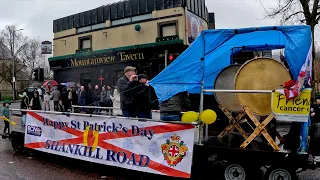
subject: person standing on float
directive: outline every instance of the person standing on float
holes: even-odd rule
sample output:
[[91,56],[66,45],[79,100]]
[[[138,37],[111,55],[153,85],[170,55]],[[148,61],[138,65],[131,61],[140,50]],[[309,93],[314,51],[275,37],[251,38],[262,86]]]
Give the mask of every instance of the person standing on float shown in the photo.
[[133,103],[134,91],[135,87],[138,82],[138,77],[136,74],[136,68],[129,66],[128,66],[124,69],[124,73],[125,75],[119,79],[117,85],[119,89],[120,97],[120,107],[122,111],[123,116],[126,117],[136,117],[136,113],[135,108]]

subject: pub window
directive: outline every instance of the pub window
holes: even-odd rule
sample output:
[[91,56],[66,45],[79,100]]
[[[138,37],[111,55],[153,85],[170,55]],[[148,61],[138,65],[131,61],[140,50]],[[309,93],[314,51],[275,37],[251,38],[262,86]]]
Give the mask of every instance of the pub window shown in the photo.
[[84,37],[80,37],[79,40],[79,49],[91,49],[91,36],[88,36]]
[[159,23],[158,26],[159,37],[178,36],[178,32],[177,21],[169,21],[171,22]]

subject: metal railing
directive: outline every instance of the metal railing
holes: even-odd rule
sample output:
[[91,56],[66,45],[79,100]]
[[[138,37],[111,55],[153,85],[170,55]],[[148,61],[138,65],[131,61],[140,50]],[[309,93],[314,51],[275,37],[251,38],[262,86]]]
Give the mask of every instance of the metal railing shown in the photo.
[[[92,106],[86,106],[72,105],[71,110],[74,114],[75,110],[75,108],[84,109],[96,109],[105,110],[109,110],[109,113],[106,113],[110,116],[114,115],[113,114],[113,111],[111,110],[121,110],[120,108],[108,107]],[[160,110],[151,110],[151,112],[160,112]],[[184,113],[183,111],[182,113]]]
[[120,108],[107,107],[93,106],[86,106],[72,105],[71,108],[72,113],[76,112],[75,111],[75,108],[84,109],[94,109],[105,110],[109,110],[109,111],[108,115],[110,116],[114,115],[113,114],[112,110],[120,110]]
[[[187,124],[196,125],[200,124],[198,122],[194,122],[190,123],[178,121],[168,121],[156,120],[140,118],[131,118],[119,116],[111,116],[94,114],[72,113],[74,112],[64,112],[50,111],[36,110],[20,109],[10,108],[11,111],[26,112],[31,112],[49,114],[64,115],[69,116],[73,115],[74,116],[94,117],[100,117],[109,118],[114,118],[128,120],[148,121],[155,122],[171,123],[176,124]],[[85,105],[84,107],[86,107]]]
[[271,93],[274,91],[272,90],[230,90],[214,89],[204,89],[203,92],[214,92],[229,93]]

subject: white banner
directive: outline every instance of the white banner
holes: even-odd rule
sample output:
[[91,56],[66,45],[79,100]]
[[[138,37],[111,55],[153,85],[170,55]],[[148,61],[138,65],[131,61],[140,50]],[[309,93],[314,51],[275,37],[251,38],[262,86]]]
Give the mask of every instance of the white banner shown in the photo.
[[189,125],[175,124],[156,122],[146,122],[127,119],[99,117],[69,116],[28,112],[25,136],[25,147],[30,148],[49,153],[102,164],[146,172],[176,177],[190,178],[191,172],[191,168],[193,152],[194,136],[194,125]]

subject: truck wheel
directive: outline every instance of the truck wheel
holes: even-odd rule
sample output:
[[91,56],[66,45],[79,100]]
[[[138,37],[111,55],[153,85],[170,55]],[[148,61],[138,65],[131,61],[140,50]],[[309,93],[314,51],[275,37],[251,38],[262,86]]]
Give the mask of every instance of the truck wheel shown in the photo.
[[234,164],[232,163],[227,165],[224,172],[224,176],[225,180],[245,180],[246,178],[246,174],[245,170],[241,165],[237,164]]
[[293,171],[286,169],[288,168],[276,167],[270,167],[267,172],[266,174],[267,180],[293,180],[297,177],[296,176],[293,172]]
[[17,151],[22,151],[24,147],[24,137],[17,133],[13,132],[11,134],[11,144],[14,151],[19,152]]

